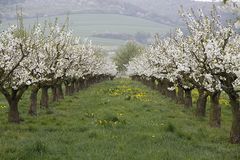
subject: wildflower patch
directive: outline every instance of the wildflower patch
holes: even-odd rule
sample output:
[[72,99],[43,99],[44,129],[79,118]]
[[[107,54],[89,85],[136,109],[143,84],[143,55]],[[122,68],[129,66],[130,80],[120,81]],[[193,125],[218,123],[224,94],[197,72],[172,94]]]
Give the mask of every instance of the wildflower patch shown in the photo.
[[108,89],[108,91],[107,91],[110,96],[114,97],[121,96],[125,97],[125,100],[134,100],[145,101],[149,101],[149,98],[146,91],[142,90],[141,88],[133,87],[125,85],[121,85],[113,88]]

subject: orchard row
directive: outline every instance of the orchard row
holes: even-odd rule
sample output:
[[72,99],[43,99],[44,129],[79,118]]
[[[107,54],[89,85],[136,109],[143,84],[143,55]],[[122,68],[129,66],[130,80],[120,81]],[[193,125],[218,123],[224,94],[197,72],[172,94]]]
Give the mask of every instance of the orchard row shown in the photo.
[[9,104],[10,107],[8,117],[9,122],[20,123],[20,118],[18,108],[18,104],[22,96],[27,89],[31,89],[30,105],[29,110],[30,115],[37,115],[37,95],[39,90],[42,89],[41,103],[41,107],[48,108],[48,89],[51,88],[53,96],[53,101],[63,98],[63,85],[65,86],[66,94],[70,95],[84,87],[88,86],[91,84],[107,78],[112,78],[116,73],[116,67],[109,59],[104,56],[100,47],[95,46],[89,41],[82,41],[77,37],[75,37],[65,24],[60,26],[57,22],[51,23],[47,23],[43,25],[38,24],[27,30],[23,26],[22,21],[19,21],[18,26],[12,26],[0,33],[0,91],[4,96]]
[[196,116],[201,117],[206,115],[206,109],[207,97],[210,96],[211,109],[210,118],[210,125],[213,127],[220,127],[221,123],[221,108],[219,104],[219,98],[221,93],[224,92],[228,95],[232,113],[232,124],[230,134],[230,139],[231,143],[240,143],[240,107],[239,94],[238,94],[240,87],[240,37],[233,24],[223,25],[221,22],[216,10],[213,9],[210,16],[205,15],[201,10],[197,12],[186,12],[182,11],[181,15],[186,25],[188,32],[185,33],[179,29],[168,37],[163,39],[157,36],[151,46],[142,54],[131,61],[128,66],[128,74],[134,79],[142,81],[150,86],[159,90],[165,95],[167,95],[178,102],[184,104],[187,108],[192,107],[192,98],[191,93],[193,89],[198,90],[199,95],[196,108]]

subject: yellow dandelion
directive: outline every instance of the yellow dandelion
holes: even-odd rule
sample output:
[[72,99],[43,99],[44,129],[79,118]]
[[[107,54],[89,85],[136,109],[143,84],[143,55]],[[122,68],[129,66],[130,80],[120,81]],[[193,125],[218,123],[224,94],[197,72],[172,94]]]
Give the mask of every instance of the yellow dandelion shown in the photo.
[[5,108],[7,107],[5,105],[1,105],[0,108],[4,109]]

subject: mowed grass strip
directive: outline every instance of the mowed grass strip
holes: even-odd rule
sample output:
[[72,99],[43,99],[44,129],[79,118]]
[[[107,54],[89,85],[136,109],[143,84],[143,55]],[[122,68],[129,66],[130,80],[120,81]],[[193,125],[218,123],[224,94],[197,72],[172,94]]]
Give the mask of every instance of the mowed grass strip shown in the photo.
[[[169,99],[162,96],[156,91],[150,89],[137,82],[132,81],[128,79],[117,79],[113,81],[108,81],[97,84],[70,97],[66,97],[63,101],[51,104],[51,111],[39,110],[38,117],[31,117],[27,115],[29,93],[27,92],[21,102],[20,107],[21,117],[25,120],[19,125],[9,124],[7,121],[7,107],[0,108],[0,159],[6,160],[10,159],[17,160],[40,160],[67,160],[75,159],[94,160],[166,160],[208,160],[236,160],[240,159],[240,146],[228,144],[228,139],[231,121],[231,113],[228,106],[223,106],[223,125],[221,129],[214,129],[209,127],[208,122],[208,117],[201,119],[196,119],[193,114],[193,110],[186,110],[181,106],[176,104]],[[6,102],[1,98],[2,106],[6,105]]]

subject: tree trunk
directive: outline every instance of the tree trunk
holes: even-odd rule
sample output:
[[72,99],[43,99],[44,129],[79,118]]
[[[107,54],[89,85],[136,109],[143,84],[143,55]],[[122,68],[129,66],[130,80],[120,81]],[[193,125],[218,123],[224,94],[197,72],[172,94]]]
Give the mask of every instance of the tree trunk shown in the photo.
[[180,86],[178,86],[177,99],[177,103],[180,104],[184,104],[184,91],[182,87]]
[[232,125],[230,135],[230,142],[234,144],[240,144],[240,106],[239,97],[237,93],[230,93],[233,94],[229,96],[230,100],[230,102],[232,110],[233,117],[232,121]]
[[166,81],[167,80],[163,80],[162,83],[162,87],[161,85],[162,89],[162,94],[165,96],[167,96],[168,90],[168,85]]
[[17,90],[12,89],[10,90],[11,89],[8,90],[4,88],[1,85],[0,90],[1,92],[5,97],[9,105],[8,120],[10,122],[16,123],[20,123],[21,120],[19,115],[18,106],[19,101],[26,90],[27,90],[28,86],[22,86]]
[[[114,80],[114,76],[110,76],[110,80]],[[137,78],[137,80],[138,80],[138,79]]]
[[[168,82],[167,93],[168,97],[175,101],[176,101],[177,98],[176,94],[176,90],[174,84],[172,82]],[[174,87],[174,89],[170,89],[173,87]]]
[[12,96],[11,101],[8,101],[10,109],[8,115],[8,121],[14,123],[20,123],[20,118],[18,108],[18,102],[20,101],[15,98],[13,97]]
[[65,83],[65,94],[66,96],[70,96],[70,84],[69,83]]
[[28,113],[33,116],[36,116],[37,114],[37,94],[38,96],[39,87],[37,86],[32,86],[31,94],[30,97],[30,101],[29,112]]
[[70,95],[73,95],[75,92],[75,87],[74,83],[76,82],[71,82],[69,89],[70,89]]
[[80,91],[80,84],[78,79],[75,83],[76,87],[75,89],[77,93],[78,92]]
[[221,126],[221,108],[219,104],[219,100],[221,92],[213,92],[215,93],[211,93],[210,96],[211,107],[210,112],[210,126],[213,127],[220,128]]
[[88,87],[88,80],[86,79],[84,79],[84,89]]
[[79,83],[79,91],[83,89],[83,82],[84,82],[81,78],[78,83]]
[[42,91],[40,103],[40,107],[43,108],[48,108],[49,101],[48,88],[49,87],[46,86],[42,87]]
[[193,90],[189,89],[185,89],[185,107],[187,108],[191,108],[192,106],[192,96],[191,91]]
[[148,83],[148,78],[146,77],[144,77],[144,85],[148,86],[149,82]]
[[151,87],[151,80],[148,78],[146,81],[146,85],[149,87]]
[[159,80],[157,80],[157,89],[160,93],[161,87],[161,81]]
[[52,93],[52,102],[54,102],[58,101],[57,88],[55,85],[51,87]]
[[152,89],[156,89],[156,87],[155,78],[151,77],[150,80],[150,86]]
[[79,86],[78,81],[75,81],[74,84],[74,91],[76,94],[79,90]]
[[164,85],[163,86],[163,81],[162,80],[158,80],[158,85],[157,83],[158,89],[158,90],[163,96],[163,91],[164,93],[163,89]]
[[196,117],[205,117],[206,115],[206,107],[208,94],[203,90],[202,89],[198,89],[198,93],[199,93],[197,101],[196,112]]
[[58,84],[56,90],[58,98],[59,99],[64,99],[64,95],[62,87],[62,84]]

